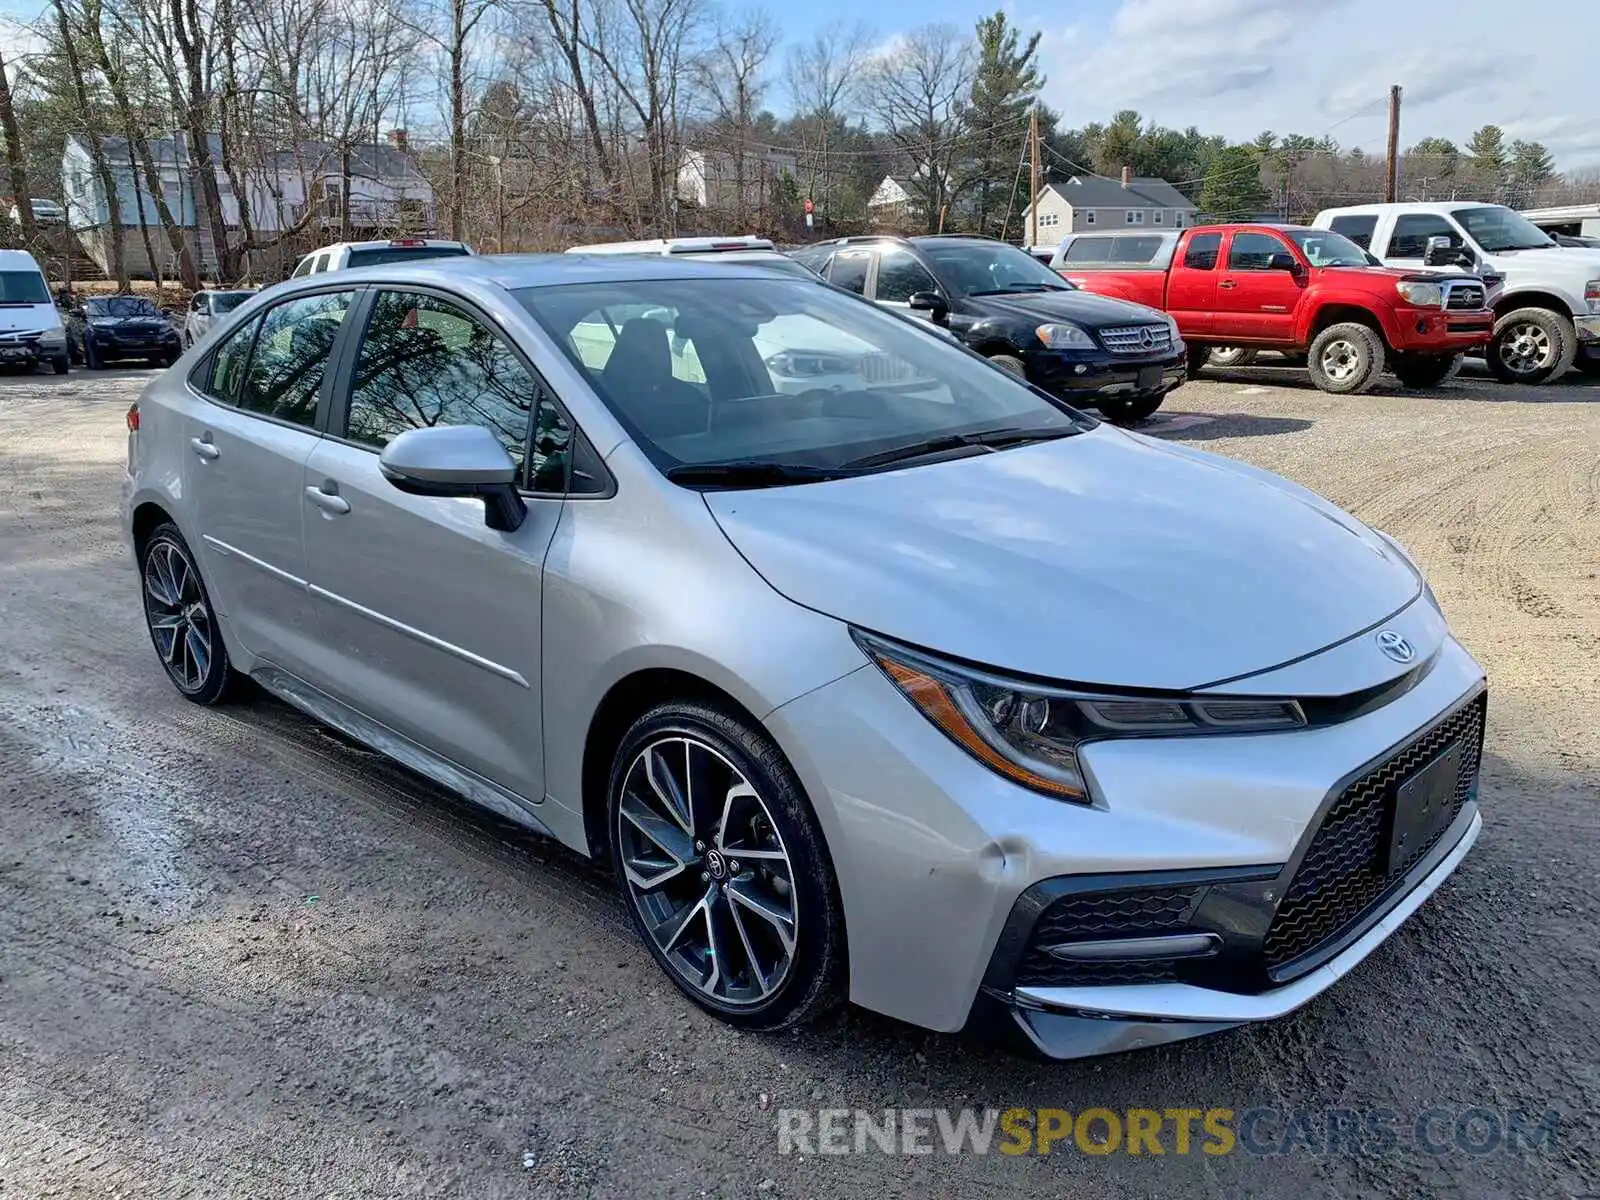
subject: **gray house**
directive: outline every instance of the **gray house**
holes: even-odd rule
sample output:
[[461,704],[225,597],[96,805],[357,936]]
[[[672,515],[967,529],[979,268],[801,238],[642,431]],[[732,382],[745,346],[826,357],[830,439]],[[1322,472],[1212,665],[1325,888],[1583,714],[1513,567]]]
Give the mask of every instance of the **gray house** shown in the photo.
[[1069,233],[1095,229],[1150,228],[1181,228],[1195,223],[1197,206],[1169,183],[1159,178],[1135,177],[1125,168],[1121,180],[1091,175],[1075,175],[1050,181],[1039,193],[1036,215],[1031,205],[1023,213],[1024,236],[1030,245],[1055,245]]

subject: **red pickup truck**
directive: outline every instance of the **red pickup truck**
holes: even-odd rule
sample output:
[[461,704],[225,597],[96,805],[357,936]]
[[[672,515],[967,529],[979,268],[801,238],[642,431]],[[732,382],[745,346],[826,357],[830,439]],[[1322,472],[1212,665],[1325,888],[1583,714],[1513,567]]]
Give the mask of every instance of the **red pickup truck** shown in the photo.
[[1086,290],[1163,309],[1174,318],[1190,351],[1190,374],[1204,365],[1213,346],[1274,350],[1305,358],[1314,384],[1326,391],[1345,394],[1366,392],[1388,365],[1404,386],[1431,387],[1450,376],[1463,352],[1485,345],[1493,334],[1494,316],[1483,280],[1471,275],[1425,274],[1383,267],[1342,234],[1300,226],[1242,224],[1194,227],[1183,231],[1094,232],[1065,238],[1051,264],[1066,280]]

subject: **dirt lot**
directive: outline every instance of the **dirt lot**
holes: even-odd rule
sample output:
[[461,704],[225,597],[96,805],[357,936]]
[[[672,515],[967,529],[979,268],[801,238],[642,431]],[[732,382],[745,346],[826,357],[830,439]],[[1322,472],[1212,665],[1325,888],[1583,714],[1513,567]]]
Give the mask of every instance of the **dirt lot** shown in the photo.
[[[0,379],[0,1085],[0,1196],[459,1197],[864,1197],[1580,1195],[1600,1180],[1600,956],[1594,931],[1600,916],[1600,389],[1579,381],[1527,392],[1466,378],[1427,396],[1391,391],[1352,400],[1318,394],[1293,372],[1257,369],[1187,385],[1148,430],[1278,470],[1334,499],[1413,548],[1462,638],[1488,668],[1492,686],[1481,841],[1451,884],[1349,979],[1290,1020],[1114,1060],[1050,1065],[848,1010],[814,1030],[774,1039],[733,1033],[688,1009],[636,945],[604,877],[564,852],[501,826],[270,702],[206,712],[181,702],[158,669],[138,614],[135,576],[116,539],[115,500],[124,448],[122,414],[143,373]],[[1387,1155],[1084,1156],[779,1157],[774,1112],[781,1107],[1234,1108],[1396,1110],[1403,1128],[1427,1108],[1558,1111],[1558,1136],[1535,1153],[1429,1153],[1403,1144]]]

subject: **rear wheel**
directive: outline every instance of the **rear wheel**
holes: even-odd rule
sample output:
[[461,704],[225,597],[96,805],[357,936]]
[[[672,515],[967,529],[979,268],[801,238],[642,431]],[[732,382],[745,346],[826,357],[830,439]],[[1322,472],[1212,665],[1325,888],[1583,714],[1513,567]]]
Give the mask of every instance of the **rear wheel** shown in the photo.
[[834,1004],[841,992],[845,955],[842,909],[822,834],[797,779],[768,735],[743,718],[701,702],[663,703],[634,722],[614,757],[608,789],[608,821],[614,872],[636,928],[653,958],[685,996],[724,1021],[747,1028],[772,1031],[806,1022]]
[[167,523],[155,529],[141,547],[140,556],[144,611],[150,635],[160,660],[171,681],[185,697],[199,704],[215,704],[225,698],[236,679],[215,618],[210,598],[188,546],[175,525]]
[[86,337],[83,348],[84,363],[88,370],[100,370],[104,364],[99,350],[93,341]]
[[1372,329],[1362,324],[1351,322],[1332,325],[1317,335],[1310,348],[1308,366],[1313,383],[1320,389],[1335,394],[1359,394],[1369,391],[1382,373],[1385,359],[1385,348],[1381,339]]
[[1139,397],[1106,397],[1097,402],[1097,408],[1105,419],[1115,425],[1126,426],[1135,424],[1149,417],[1161,407],[1165,397],[1164,393],[1153,396]]
[[53,358],[52,363],[52,369],[56,375],[66,375],[69,371],[69,356],[65,351]]
[[1025,365],[1022,359],[1016,356],[1008,354],[995,354],[988,356],[988,361],[1010,374],[1020,378],[1025,378]]
[[1402,385],[1412,388],[1429,388],[1437,386],[1452,376],[1460,366],[1463,356],[1459,354],[1440,354],[1396,353],[1390,365]]
[[1195,376],[1209,363],[1213,349],[1208,346],[1191,344],[1187,348],[1187,374],[1191,377]]
[[1245,367],[1254,363],[1258,353],[1254,348],[1235,346],[1217,346],[1212,348],[1210,358],[1210,365],[1225,368]]
[[1486,365],[1496,378],[1509,383],[1537,384],[1558,376],[1574,363],[1577,348],[1575,334],[1566,316],[1541,308],[1527,308],[1511,312],[1497,320],[1492,340],[1486,350]]

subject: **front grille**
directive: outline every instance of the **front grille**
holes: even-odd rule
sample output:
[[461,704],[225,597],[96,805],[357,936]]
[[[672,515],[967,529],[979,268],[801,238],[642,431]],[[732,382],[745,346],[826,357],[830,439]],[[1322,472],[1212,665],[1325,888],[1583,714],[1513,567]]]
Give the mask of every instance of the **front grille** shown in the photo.
[[1065,896],[1053,902],[1043,911],[1033,926],[1017,979],[1018,986],[1047,986],[1154,982],[1171,978],[1175,963],[1122,961],[1078,962],[1063,960],[1048,953],[1044,947],[1067,942],[1155,936],[1185,931],[1205,889],[1201,887],[1167,887],[1124,890]]
[[1097,331],[1098,336],[1105,348],[1115,354],[1152,354],[1171,350],[1171,332],[1168,325],[1145,325],[1104,328]]
[[1393,874],[1387,874],[1387,838],[1393,819],[1397,786],[1459,738],[1465,745],[1454,794],[1451,823],[1464,805],[1477,776],[1486,698],[1482,697],[1435,725],[1420,737],[1346,787],[1326,813],[1277,911],[1263,943],[1263,962],[1269,970],[1309,954],[1362,919],[1390,883],[1414,866],[1439,839],[1420,844]]
[[1453,284],[1446,290],[1445,307],[1450,310],[1476,310],[1484,307],[1486,296],[1485,288],[1477,284]]
[[12,345],[21,344],[26,344],[30,345],[38,342],[42,333],[37,332],[18,332],[0,333],[0,343]]

